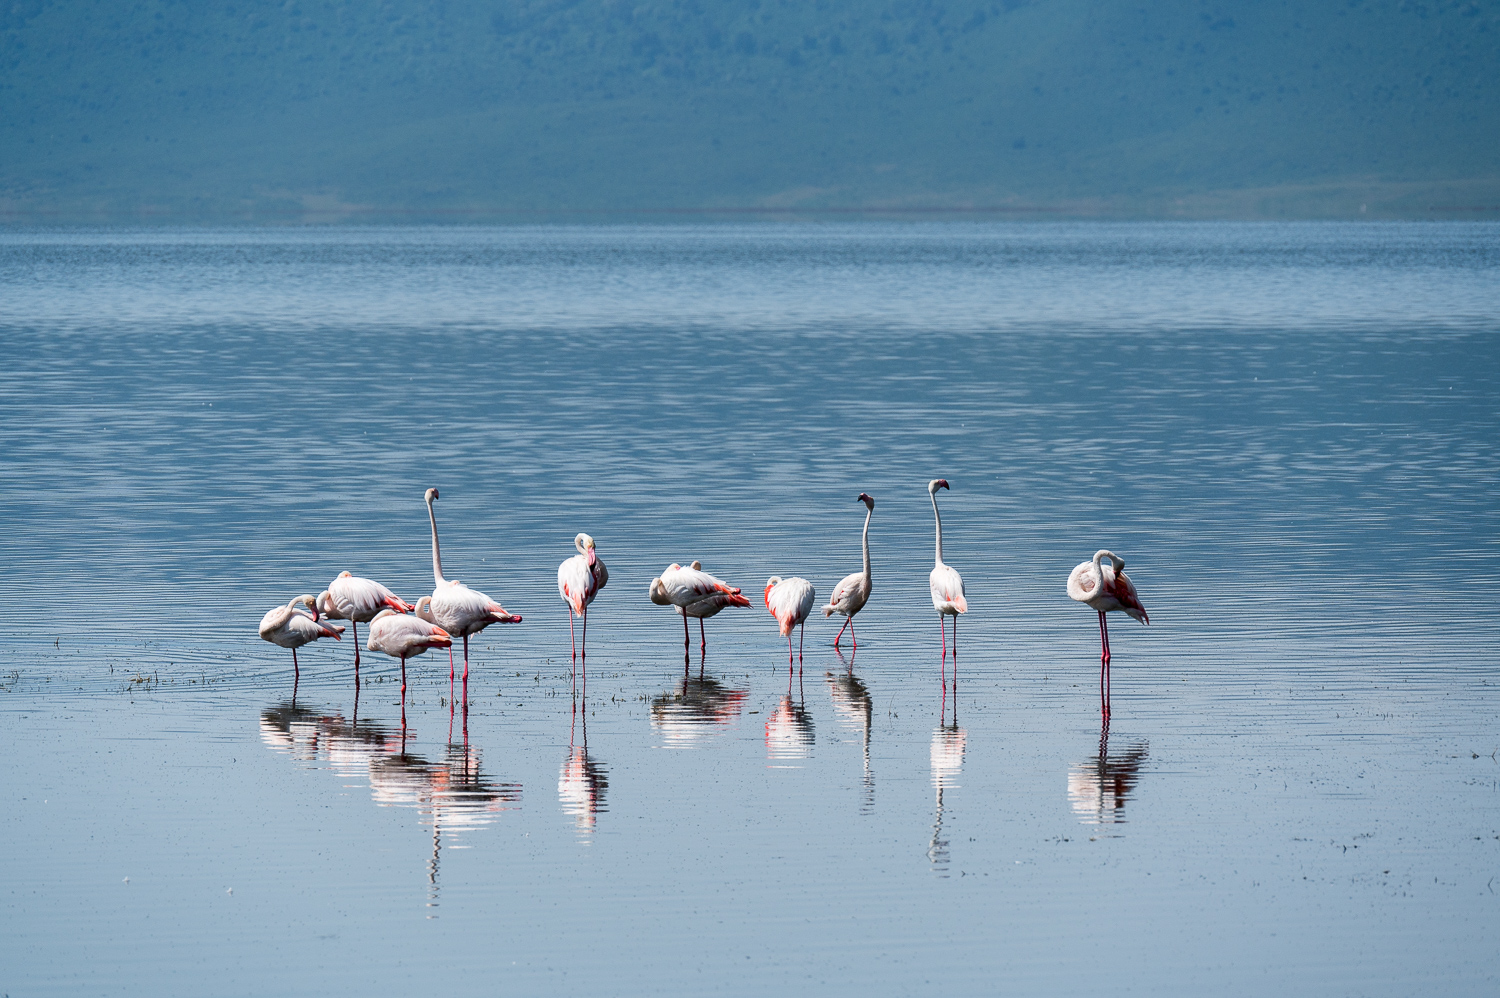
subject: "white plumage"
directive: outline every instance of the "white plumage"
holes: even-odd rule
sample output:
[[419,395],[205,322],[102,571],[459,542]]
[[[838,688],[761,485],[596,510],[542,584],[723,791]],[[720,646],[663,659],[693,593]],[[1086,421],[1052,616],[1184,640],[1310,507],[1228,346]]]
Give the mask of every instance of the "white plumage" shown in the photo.
[[816,601],[815,589],[808,580],[798,577],[783,579],[777,575],[768,580],[765,591],[765,602],[768,609],[778,622],[780,634],[788,639],[789,662],[791,658],[791,633],[794,628],[801,626],[805,637],[805,623]]
[[[419,599],[416,608],[417,616],[440,627],[450,635],[463,638],[465,667],[463,677],[466,684],[469,669],[468,654],[468,638],[494,623],[520,623],[523,617],[508,613],[500,604],[483,593],[468,587],[456,580],[448,580],[443,576],[433,502],[440,497],[437,488],[428,488],[424,497],[430,517],[435,588],[431,596]],[[450,681],[453,670],[450,651]]]
[[862,534],[863,570],[859,573],[851,574],[842,579],[834,589],[828,605],[823,608],[826,618],[840,612],[848,618],[835,639],[834,645],[836,649],[845,628],[850,628],[852,642],[857,650],[852,625],[853,617],[864,607],[870,596],[872,588],[872,579],[868,537],[869,526],[873,513],[874,499],[862,492],[857,498],[867,506],[867,515]]

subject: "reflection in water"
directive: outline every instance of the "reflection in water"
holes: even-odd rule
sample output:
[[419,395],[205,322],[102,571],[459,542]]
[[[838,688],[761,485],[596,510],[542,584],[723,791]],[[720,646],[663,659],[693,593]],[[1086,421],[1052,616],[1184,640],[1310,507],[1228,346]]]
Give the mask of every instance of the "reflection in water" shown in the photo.
[[491,823],[494,813],[520,801],[521,785],[494,782],[483,775],[479,750],[466,743],[448,743],[443,762],[434,763],[405,750],[406,729],[394,730],[369,721],[351,722],[336,713],[323,713],[286,703],[262,710],[260,725],[263,741],[270,747],[307,762],[326,758],[329,768],[345,778],[367,777],[374,801],[381,806],[416,807],[421,822],[433,828],[433,850],[429,865],[429,906],[436,906],[442,832],[454,833]]
[[939,727],[933,731],[930,749],[931,778],[936,794],[936,810],[932,835],[928,850],[929,860],[941,875],[946,876],[949,859],[948,839],[943,837],[944,803],[945,790],[959,787],[957,780],[965,759],[967,731],[958,725],[956,714],[956,692],[954,698],[952,721],[950,725],[947,715],[948,697],[945,683]]
[[1144,741],[1133,744],[1122,753],[1111,756],[1108,749],[1109,723],[1107,717],[1102,725],[1097,756],[1073,767],[1068,772],[1068,795],[1072,809],[1082,822],[1088,824],[1124,823],[1123,807],[1138,783],[1140,769],[1148,755],[1148,745]]
[[799,672],[797,679],[798,696],[795,700],[792,694],[792,678],[789,673],[788,692],[784,695],[766,723],[765,732],[768,759],[773,761],[803,759],[809,757],[814,738],[812,719],[806,710],[805,697]]
[[587,705],[585,699],[582,704],[575,705],[573,722],[582,737],[581,745],[574,742],[575,729],[570,727],[570,746],[560,774],[558,786],[559,801],[564,812],[573,817],[585,842],[595,826],[597,812],[607,810],[603,799],[608,786],[607,772],[601,763],[590,756],[587,746]]
[[860,732],[862,737],[864,770],[863,779],[864,792],[861,810],[867,812],[873,809],[874,783],[870,763],[870,740],[872,724],[873,708],[871,697],[864,683],[850,671],[825,673],[825,680],[829,687],[835,710],[841,724],[848,729]]
[[730,688],[712,677],[701,674],[697,677],[683,676],[675,693],[664,693],[654,698],[651,705],[651,723],[661,733],[667,748],[689,748],[706,736],[724,733],[740,713],[748,696],[748,690]]

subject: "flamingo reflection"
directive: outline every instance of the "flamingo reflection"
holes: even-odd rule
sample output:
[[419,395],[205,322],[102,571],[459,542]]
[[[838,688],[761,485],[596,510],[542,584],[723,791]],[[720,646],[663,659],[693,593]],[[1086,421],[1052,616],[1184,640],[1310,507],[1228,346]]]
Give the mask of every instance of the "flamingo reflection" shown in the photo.
[[520,784],[496,782],[483,773],[480,750],[466,743],[447,745],[443,761],[433,762],[407,751],[407,729],[394,730],[370,721],[348,721],[336,712],[321,712],[285,703],[262,710],[260,728],[263,742],[274,750],[288,752],[293,758],[315,765],[322,760],[343,779],[368,778],[373,800],[379,805],[416,808],[421,823],[432,826],[433,852],[428,864],[430,892],[429,905],[436,905],[439,863],[443,832],[457,833],[491,824],[496,812],[513,809],[522,796]]
[[1132,794],[1139,779],[1140,771],[1148,756],[1148,744],[1143,741],[1132,744],[1124,751],[1111,756],[1108,748],[1109,723],[1107,715],[1102,724],[1097,755],[1093,758],[1069,769],[1067,785],[1070,804],[1076,816],[1085,824],[1108,824],[1123,823],[1126,819],[1123,813],[1125,804]]
[[[604,806],[604,796],[608,786],[606,768],[589,754],[587,744],[587,700],[574,713],[574,726],[570,728],[570,740],[569,753],[562,767],[558,785],[559,800],[563,811],[574,818],[578,829],[585,837],[595,829],[597,812],[608,809]],[[581,731],[582,744],[576,744],[574,738],[575,729]]]
[[686,674],[682,677],[675,692],[664,693],[654,698],[651,704],[651,723],[661,734],[667,748],[690,748],[707,736],[723,734],[740,714],[748,697],[748,690],[731,688],[710,675],[701,674],[696,678]]
[[825,680],[828,685],[837,717],[845,729],[860,732],[862,739],[864,772],[863,777],[864,797],[861,810],[868,811],[873,808],[874,783],[870,763],[870,742],[872,726],[873,705],[870,693],[864,684],[850,669],[840,673],[832,672],[825,673]]
[[809,757],[814,740],[813,720],[806,709],[805,692],[802,688],[800,673],[797,678],[798,698],[794,699],[792,692],[793,678],[789,672],[788,691],[782,697],[777,707],[766,722],[765,733],[768,759],[774,761],[802,759]]
[[936,810],[933,831],[928,850],[928,856],[935,869],[946,876],[946,868],[949,861],[949,840],[942,835],[945,809],[944,795],[946,790],[955,789],[960,785],[957,781],[962,769],[966,751],[967,731],[957,723],[955,694],[951,724],[947,717],[948,698],[945,686],[942,704],[939,727],[933,731],[930,749],[931,780],[936,792]]

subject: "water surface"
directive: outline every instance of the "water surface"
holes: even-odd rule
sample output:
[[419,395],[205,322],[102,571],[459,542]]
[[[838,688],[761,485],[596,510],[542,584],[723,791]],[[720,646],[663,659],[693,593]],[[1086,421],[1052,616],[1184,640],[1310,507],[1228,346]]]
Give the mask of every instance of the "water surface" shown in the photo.
[[[777,987],[839,992],[1492,994],[1500,976],[1500,740],[1495,579],[1500,358],[1500,227],[1480,225],[935,225],[12,231],[0,234],[0,579],[4,782],[0,992],[200,994],[441,989],[459,993],[751,993]],[[450,700],[446,655],[414,659],[403,721],[396,663],[367,652],[356,689],[350,638],[306,647],[295,686],[289,654],[256,638],[260,614],[351,569],[414,599],[432,587],[423,489],[437,485],[446,570],[526,617],[475,640],[467,712]],[[671,561],[699,560],[758,600],[768,575],[803,575],[825,596],[859,561],[860,491],[873,494],[874,599],[858,619],[859,651],[830,648],[836,621],[811,620],[800,674],[762,606],[715,616],[684,671],[680,618],[646,601],[647,582]],[[1100,724],[1097,619],[1063,593],[1067,571],[1102,546],[1125,556],[1152,623],[1114,622],[1114,716]],[[576,697],[555,570],[579,530],[595,535],[612,578],[590,612],[587,692]],[[934,538],[925,482],[942,476],[946,556],[968,583],[956,685],[925,587]]]

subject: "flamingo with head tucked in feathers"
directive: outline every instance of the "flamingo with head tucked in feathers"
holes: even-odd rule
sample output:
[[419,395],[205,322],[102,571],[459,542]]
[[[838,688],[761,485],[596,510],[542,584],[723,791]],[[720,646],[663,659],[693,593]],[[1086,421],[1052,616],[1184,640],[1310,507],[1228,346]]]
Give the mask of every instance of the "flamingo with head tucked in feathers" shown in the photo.
[[[466,687],[469,669],[468,651],[469,637],[496,623],[520,623],[523,617],[511,614],[490,597],[455,580],[448,580],[443,576],[433,502],[440,497],[437,488],[428,488],[424,496],[431,525],[433,565],[435,588],[433,593],[418,600],[416,611],[418,617],[441,628],[449,635],[463,638],[464,672],[462,677]],[[453,678],[453,663],[450,643],[450,683]]]
[[451,647],[452,638],[443,628],[426,620],[384,609],[371,622],[367,647],[371,651],[378,651],[401,660],[403,707],[406,688],[406,659],[425,653],[430,648]]
[[[258,628],[259,635],[265,640],[292,650],[295,678],[300,678],[300,670],[295,649],[323,637],[331,637],[341,641],[342,626],[322,623],[317,618],[317,606],[315,596],[305,594],[294,599],[285,606],[279,606],[265,614]],[[304,611],[298,608],[299,603],[305,605],[310,611]]]
[[945,616],[954,616],[953,653],[956,660],[956,641],[957,615],[966,613],[967,607],[963,581],[959,573],[943,561],[943,547],[942,526],[935,495],[937,489],[950,489],[947,479],[935,479],[930,482],[928,489],[934,511],[936,530],[935,566],[930,574],[930,592],[934,607],[940,618],[940,631],[943,641],[943,659],[947,657],[947,639],[944,623]]
[[570,639],[573,643],[573,659],[579,658],[579,650],[573,632],[573,617],[577,616],[583,618],[583,656],[586,660],[587,609],[599,591],[608,583],[608,572],[603,562],[597,557],[595,541],[589,534],[580,533],[575,536],[575,547],[579,553],[563,561],[559,567],[557,578],[560,595],[569,607]]
[[[805,622],[815,604],[816,594],[813,585],[805,579],[798,577],[784,579],[774,575],[767,582],[765,592],[765,602],[768,609],[778,622],[781,635],[787,638],[789,663],[793,660],[790,633],[794,628],[802,627],[802,635],[805,639]],[[802,646],[799,638],[798,661],[802,660]]]
[[683,617],[685,657],[690,646],[687,619],[694,616],[700,620],[700,648],[706,651],[706,637],[702,621],[728,607],[750,607],[749,600],[741,594],[741,589],[732,586],[701,570],[701,563],[695,560],[688,569],[674,563],[650,584],[648,595],[652,602],[658,605],[673,605]]
[[865,606],[871,593],[872,581],[868,537],[869,526],[875,502],[868,494],[861,492],[857,499],[867,506],[867,515],[862,533],[863,571],[849,575],[842,579],[835,588],[828,605],[823,608],[826,618],[840,612],[848,618],[835,639],[834,645],[836,649],[845,628],[849,628],[853,645],[858,649],[852,626],[853,617]]
[[[1111,611],[1121,611],[1144,624],[1149,624],[1149,618],[1136,593],[1134,585],[1124,572],[1124,560],[1109,550],[1100,549],[1089,562],[1081,563],[1072,570],[1067,581],[1067,592],[1072,599],[1086,604],[1098,612],[1101,641],[1101,707],[1106,719],[1110,711],[1110,648],[1105,614]],[[1111,561],[1111,566],[1101,564],[1106,557]]]
[[357,623],[372,621],[377,614],[388,608],[398,613],[407,614],[414,608],[384,586],[372,580],[354,576],[348,571],[342,571],[317,598],[317,609],[321,616],[332,619],[347,620],[352,622],[356,673],[360,663]]

